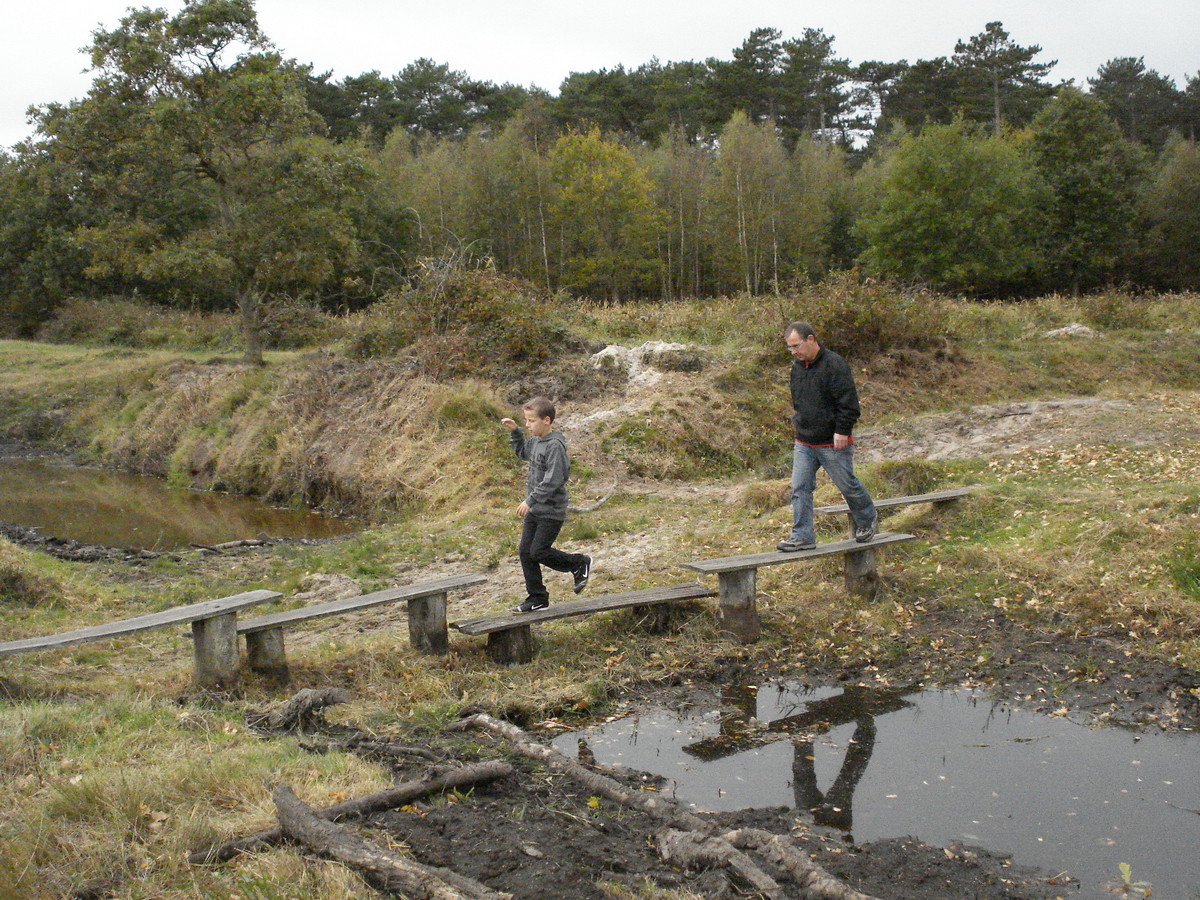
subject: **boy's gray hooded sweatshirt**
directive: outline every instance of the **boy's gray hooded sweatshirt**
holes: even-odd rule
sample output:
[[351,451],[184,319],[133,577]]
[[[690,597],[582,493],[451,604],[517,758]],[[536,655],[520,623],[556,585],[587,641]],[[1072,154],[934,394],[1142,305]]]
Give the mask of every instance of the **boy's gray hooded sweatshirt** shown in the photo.
[[510,432],[510,441],[517,457],[528,462],[528,471],[525,501],[529,506],[531,513],[540,518],[563,520],[567,517],[568,501],[566,485],[570,472],[570,463],[565,440],[559,431],[553,431],[541,438],[527,436],[520,427]]

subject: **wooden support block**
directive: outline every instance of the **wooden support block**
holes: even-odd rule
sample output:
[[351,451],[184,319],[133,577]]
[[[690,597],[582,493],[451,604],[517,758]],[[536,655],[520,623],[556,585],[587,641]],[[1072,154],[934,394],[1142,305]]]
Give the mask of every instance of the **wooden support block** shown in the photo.
[[284,627],[278,626],[246,634],[248,664],[252,671],[286,682],[290,676],[286,657]]
[[236,691],[240,688],[239,661],[237,639],[237,617],[235,611],[209,618],[192,621],[192,629],[194,656],[194,676],[196,684],[203,689],[217,691]]
[[756,642],[761,633],[761,622],[756,606],[756,567],[718,572],[720,630],[736,637],[744,643]]
[[846,589],[849,594],[871,600],[877,599],[881,585],[881,580],[877,570],[876,557],[873,549],[868,545],[864,545],[864,550],[853,552],[847,552],[844,556],[845,582]]
[[526,624],[499,631],[488,633],[487,652],[492,661],[506,665],[527,663],[533,659],[533,641],[530,627]]
[[408,620],[410,643],[413,648],[429,653],[444,654],[448,652],[448,635],[446,614],[447,594],[442,592],[408,600]]

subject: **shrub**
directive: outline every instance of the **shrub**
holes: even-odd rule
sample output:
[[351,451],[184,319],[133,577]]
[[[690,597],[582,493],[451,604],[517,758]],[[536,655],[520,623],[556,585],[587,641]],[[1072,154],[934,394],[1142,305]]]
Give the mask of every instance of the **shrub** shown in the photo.
[[167,347],[198,350],[223,350],[238,347],[240,336],[237,321],[233,315],[225,313],[206,313],[165,308],[114,297],[102,299],[75,298],[62,303],[51,320],[42,325],[37,334],[39,340],[55,343],[68,343],[95,346],[119,346],[149,348]]
[[[230,312],[177,309],[115,297],[102,299],[73,298],[60,305],[53,318],[43,324],[36,334],[37,339],[54,343],[68,343],[92,346],[119,346],[149,349],[164,348],[201,351],[227,351],[241,347],[242,339],[238,315]],[[288,349],[319,344],[342,336],[338,320],[304,301],[278,300],[264,304],[263,345],[270,349]]]
[[[865,359],[873,355],[898,349],[930,350],[945,347],[948,339],[946,302],[936,294],[871,279],[862,279],[854,272],[837,273],[818,283],[800,288],[796,294],[785,298],[793,311],[794,319],[807,321],[812,325],[820,342],[841,354]],[[769,336],[767,347],[778,352],[780,359],[786,356],[780,325],[779,330]]]
[[406,289],[378,303],[351,321],[347,351],[358,358],[407,352],[425,374],[435,377],[493,372],[529,372],[554,355],[566,339],[549,298],[524,281],[499,274],[488,267],[469,268],[456,260],[425,260],[420,274]]
[[0,537],[0,608],[8,604],[27,606],[53,605],[63,591],[63,586],[50,578],[34,572],[23,552],[6,539]]

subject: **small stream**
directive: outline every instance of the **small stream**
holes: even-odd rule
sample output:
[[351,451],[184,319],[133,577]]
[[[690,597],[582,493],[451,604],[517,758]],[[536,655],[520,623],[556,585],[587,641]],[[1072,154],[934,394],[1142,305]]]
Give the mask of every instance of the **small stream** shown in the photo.
[[361,528],[361,523],[325,517],[311,511],[275,508],[256,500],[240,496],[170,487],[163,479],[68,465],[64,462],[42,458],[0,457],[0,521],[38,531],[39,535],[101,546],[161,551],[254,538],[263,533],[275,538],[324,538],[353,532]]
[[554,747],[574,758],[581,750],[603,765],[619,765],[667,777],[676,799],[702,812],[785,806],[812,810],[816,821],[839,830],[856,843],[912,835],[934,846],[972,845],[1012,856],[1016,865],[1040,867],[1048,877],[1064,872],[1079,880],[1079,891],[1064,886],[1064,896],[1093,900],[1114,897],[1108,886],[1119,880],[1119,863],[1131,865],[1133,880],[1152,883],[1154,897],[1191,900],[1200,894],[1200,737],[1195,733],[1135,732],[1113,728],[1090,728],[1065,718],[1022,710],[967,689],[936,691],[817,688],[793,684],[735,685],[726,689],[719,707],[678,710],[657,709],[556,738]]

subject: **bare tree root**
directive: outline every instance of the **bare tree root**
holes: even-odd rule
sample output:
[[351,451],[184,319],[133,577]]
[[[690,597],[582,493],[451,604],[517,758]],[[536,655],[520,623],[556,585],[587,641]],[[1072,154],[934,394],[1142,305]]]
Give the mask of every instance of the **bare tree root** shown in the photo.
[[[333,821],[359,817],[402,806],[424,796],[451,789],[481,784],[511,775],[514,771],[511,765],[498,759],[469,765],[417,781],[410,781],[370,795],[331,806],[316,812],[323,818]],[[241,854],[274,847],[285,839],[282,828],[276,827],[195,850],[188,857],[188,863],[202,865],[226,862]]]
[[390,892],[398,892],[414,900],[497,900],[512,898],[510,894],[496,892],[476,881],[448,870],[424,865],[366,840],[325,818],[298,799],[289,786],[280,784],[272,793],[282,831],[320,856],[334,860],[363,873],[371,882]]

